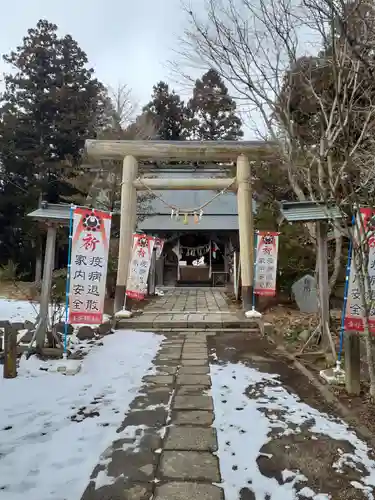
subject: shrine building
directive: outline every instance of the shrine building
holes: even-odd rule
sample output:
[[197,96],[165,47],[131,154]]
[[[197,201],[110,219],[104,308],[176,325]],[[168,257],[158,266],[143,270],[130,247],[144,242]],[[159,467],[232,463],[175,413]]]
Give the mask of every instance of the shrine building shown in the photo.
[[[138,218],[137,231],[161,238],[165,241],[162,257],[156,261],[156,286],[226,286],[233,281],[234,253],[239,251],[237,196],[234,192],[227,190],[221,191],[193,190],[149,191],[149,199],[138,203]],[[177,169],[175,165],[172,170],[167,167],[150,170],[146,176],[162,178],[203,178],[224,177],[223,168],[205,166],[204,170],[193,166],[183,166]],[[196,265],[196,260],[200,260],[200,265]]]

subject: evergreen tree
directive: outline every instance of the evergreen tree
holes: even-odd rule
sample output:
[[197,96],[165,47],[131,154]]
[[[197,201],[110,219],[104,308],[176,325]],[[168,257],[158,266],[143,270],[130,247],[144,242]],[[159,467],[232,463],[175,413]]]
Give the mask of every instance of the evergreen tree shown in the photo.
[[24,268],[30,261],[32,226],[24,214],[35,208],[42,197],[51,202],[58,202],[75,194],[77,190],[69,183],[69,178],[75,174],[85,139],[95,137],[96,131],[104,125],[102,121],[105,93],[103,86],[93,77],[93,70],[86,67],[87,57],[70,35],[58,37],[57,26],[41,19],[35,28],[29,30],[21,45],[3,59],[16,70],[5,76],[5,91],[1,97],[0,120],[0,176],[1,180],[0,213],[0,240],[2,261],[10,257],[20,261],[22,253],[25,257]]
[[189,118],[189,138],[197,140],[236,140],[242,137],[243,133],[241,129],[242,124],[240,119],[236,114],[236,104],[229,94],[227,88],[218,73],[215,70],[211,69],[196,81],[192,99],[189,101],[187,106]]
[[161,81],[153,87],[153,92],[151,100],[143,109],[146,118],[152,122],[158,139],[165,140],[183,140],[185,137],[185,128],[186,112],[184,103],[174,91],[170,91],[167,83]]

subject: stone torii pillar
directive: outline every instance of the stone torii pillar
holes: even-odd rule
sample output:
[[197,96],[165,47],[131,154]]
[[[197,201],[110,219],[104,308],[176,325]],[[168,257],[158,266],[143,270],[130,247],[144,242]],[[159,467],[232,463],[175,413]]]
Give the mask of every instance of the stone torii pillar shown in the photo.
[[241,274],[241,286],[243,306],[245,313],[251,311],[252,307],[254,276],[254,232],[253,213],[251,167],[247,156],[242,154],[237,159],[237,193],[238,215],[240,250]]
[[134,183],[138,174],[138,161],[132,156],[126,156],[123,161],[122,181],[121,190],[121,205],[119,249],[118,260],[117,279],[115,291],[114,312],[117,313],[124,308],[126,288],[132,245],[132,237],[136,224],[136,213],[137,195]]

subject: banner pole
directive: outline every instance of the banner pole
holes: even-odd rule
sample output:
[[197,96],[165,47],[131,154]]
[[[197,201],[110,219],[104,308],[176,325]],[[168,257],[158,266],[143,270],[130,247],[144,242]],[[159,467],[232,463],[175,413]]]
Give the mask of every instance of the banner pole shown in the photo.
[[253,271],[253,280],[252,301],[252,308],[251,310],[246,312],[245,314],[246,318],[250,319],[253,318],[257,318],[258,319],[262,317],[262,314],[255,310],[255,292],[256,278],[257,262],[257,258],[258,236],[258,231],[255,231],[254,238],[254,249],[253,256],[254,254]]
[[[344,291],[344,295],[342,315],[341,319],[340,332],[340,337],[338,354],[336,366],[336,370],[340,370],[341,366],[342,358],[343,345],[345,329],[345,323],[346,309],[348,296],[350,275],[350,271],[352,258],[353,248],[353,237],[351,237],[349,242],[348,257],[346,271]],[[356,225],[355,224],[355,217],[353,214],[352,222],[352,226]]]
[[258,237],[258,233],[259,232],[255,231],[254,244],[254,264],[253,281],[253,285],[252,304],[252,310],[255,311],[255,295],[256,297],[255,290],[256,279],[257,263],[257,257]]
[[67,338],[68,330],[69,308],[70,282],[71,280],[71,259],[72,251],[73,221],[73,217],[75,206],[71,204],[70,210],[69,229],[68,252],[67,276],[66,283],[66,292],[65,315],[64,331],[63,352],[63,359],[67,359]]

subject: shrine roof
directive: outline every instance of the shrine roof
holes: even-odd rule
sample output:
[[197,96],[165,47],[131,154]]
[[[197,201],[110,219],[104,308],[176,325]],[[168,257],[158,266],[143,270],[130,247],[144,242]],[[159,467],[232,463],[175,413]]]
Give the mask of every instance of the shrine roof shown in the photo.
[[71,204],[51,204],[49,203],[27,214],[27,216],[39,221],[48,222],[54,222],[65,225],[69,225],[70,216],[70,212]]
[[150,213],[162,215],[170,215],[172,209],[166,205],[177,207],[182,211],[185,209],[189,210],[200,207],[210,202],[206,207],[204,207],[204,213],[214,215],[238,215],[237,204],[237,197],[235,193],[227,192],[219,196],[211,202],[210,201],[217,195],[216,191],[183,190],[181,191],[155,191],[156,195],[161,197],[167,204],[167,205],[157,198],[152,199],[149,203],[149,207],[145,213]]
[[171,219],[170,215],[164,215],[158,214],[146,218],[138,224],[138,230],[147,232],[168,231],[234,231],[238,230],[238,215],[203,215],[202,219],[196,224],[195,224],[192,216],[189,217],[189,223],[185,225],[181,216],[179,220]]
[[280,202],[280,210],[283,217],[289,222],[300,222],[330,220],[339,219],[343,219],[343,214],[337,206],[327,204],[323,202],[305,201],[299,202]]

